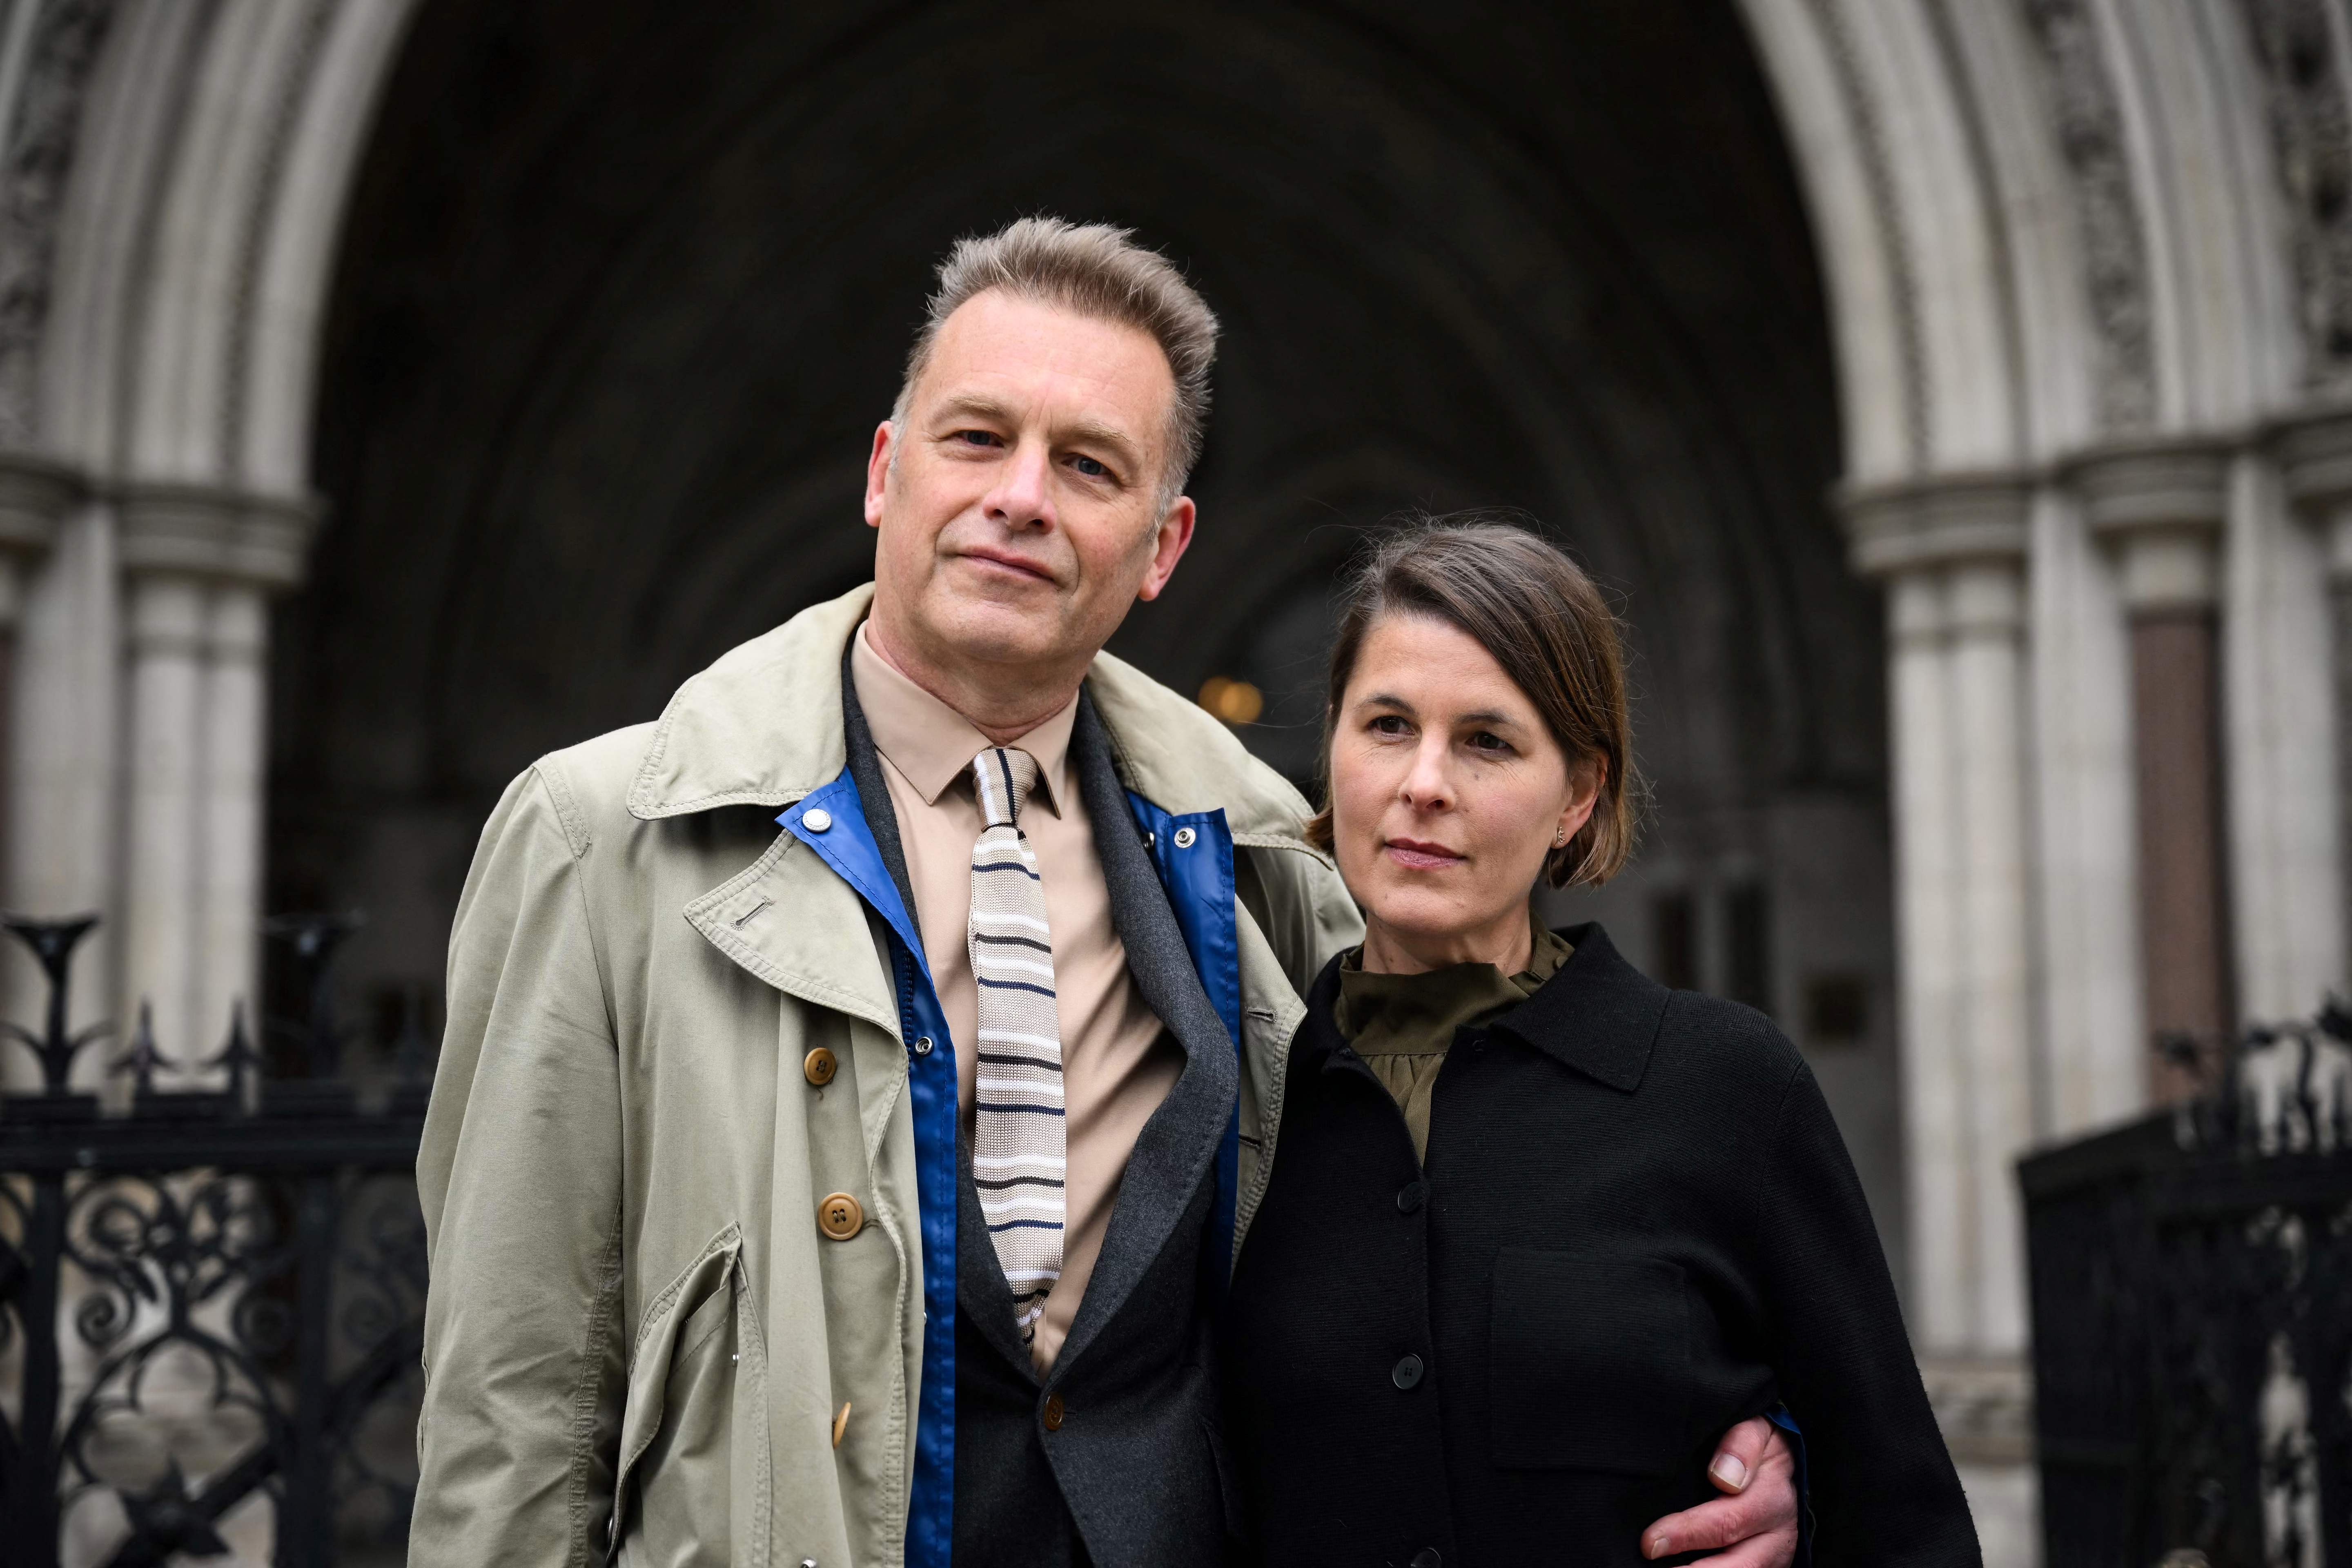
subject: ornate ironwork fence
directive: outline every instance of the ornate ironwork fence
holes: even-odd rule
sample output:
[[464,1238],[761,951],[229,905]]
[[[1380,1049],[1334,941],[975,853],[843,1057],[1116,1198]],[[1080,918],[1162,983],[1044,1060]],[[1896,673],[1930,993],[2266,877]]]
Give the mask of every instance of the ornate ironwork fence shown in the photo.
[[2032,1275],[2037,1431],[2046,1562],[2070,1568],[2149,1568],[2158,1563],[2241,1568],[2352,1568],[2352,1017],[2336,1004],[2312,1023],[2256,1031],[2222,1055],[2203,1097],[2189,1105],[2021,1161]]
[[331,1007],[328,965],[352,921],[307,917],[273,923],[309,997],[309,1017],[268,1033],[278,1059],[307,1059],[310,1077],[272,1079],[240,1015],[221,1054],[198,1066],[226,1087],[173,1090],[156,1082],[170,1067],[143,1017],[112,1070],[131,1079],[127,1107],[110,1114],[97,1095],[68,1089],[73,1062],[110,1031],[68,1026],[68,977],[77,946],[95,921],[5,922],[38,959],[49,984],[45,1028],[0,1027],[40,1059],[43,1092],[0,1097],[0,1557],[26,1568],[55,1568],[68,1540],[75,1558],[126,1568],[226,1552],[223,1526],[238,1509],[270,1508],[277,1564],[324,1566],[354,1543],[404,1542],[414,1489],[414,1426],[425,1258],[412,1175],[429,1084],[429,1052],[413,1007],[388,1080],[365,1097],[341,1068],[347,1035]]

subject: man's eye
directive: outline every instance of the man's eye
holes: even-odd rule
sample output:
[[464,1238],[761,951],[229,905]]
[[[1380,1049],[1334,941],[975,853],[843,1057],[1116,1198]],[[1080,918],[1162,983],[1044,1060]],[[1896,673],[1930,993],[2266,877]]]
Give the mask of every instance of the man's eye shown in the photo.
[[962,430],[955,433],[954,439],[971,446],[986,447],[1000,445],[1000,439],[994,433],[984,430]]
[[1109,472],[1107,467],[1097,460],[1083,455],[1079,455],[1073,458],[1073,465],[1081,474],[1090,478],[1108,476]]

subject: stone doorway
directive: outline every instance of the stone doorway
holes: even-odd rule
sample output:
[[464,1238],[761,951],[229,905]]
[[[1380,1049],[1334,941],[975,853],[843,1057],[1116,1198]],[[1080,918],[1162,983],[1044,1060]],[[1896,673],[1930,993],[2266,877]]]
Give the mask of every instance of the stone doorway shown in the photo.
[[480,824],[505,782],[543,751],[656,714],[674,686],[727,647],[866,576],[871,546],[856,504],[870,426],[886,412],[931,263],[953,237],[1035,209],[1127,224],[1183,262],[1227,323],[1193,551],[1167,597],[1135,613],[1112,647],[1181,690],[1244,680],[1265,702],[1244,739],[1308,784],[1329,583],[1364,530],[1400,508],[1520,507],[1569,544],[1621,598],[1637,658],[1637,746],[1655,791],[1644,851],[1621,883],[1561,903],[1559,919],[1602,918],[1627,952],[1669,981],[1744,996],[1774,1013],[1816,1062],[1897,1261],[1903,1258],[1881,632],[1875,592],[1850,573],[1828,492],[1843,466],[1827,310],[1794,169],[1745,26],[1729,0],[1463,5],[670,5],[521,0],[489,7],[441,2],[422,10],[389,83],[345,224],[323,345],[313,471],[330,507],[304,589],[281,605],[273,643],[269,906],[366,909],[347,973],[394,1025],[401,996],[436,990],[449,916]]

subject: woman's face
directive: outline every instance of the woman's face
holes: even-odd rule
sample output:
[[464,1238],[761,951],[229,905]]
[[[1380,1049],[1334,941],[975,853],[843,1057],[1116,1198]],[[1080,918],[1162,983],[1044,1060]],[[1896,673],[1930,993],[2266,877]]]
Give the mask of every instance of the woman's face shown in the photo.
[[1341,873],[1367,914],[1366,967],[1410,971],[1472,961],[1522,966],[1528,945],[1527,899],[1549,851],[1582,826],[1593,808],[1599,781],[1591,765],[1572,768],[1532,702],[1475,639],[1444,621],[1414,614],[1392,614],[1374,621],[1365,637],[1335,721],[1330,765],[1334,844]]

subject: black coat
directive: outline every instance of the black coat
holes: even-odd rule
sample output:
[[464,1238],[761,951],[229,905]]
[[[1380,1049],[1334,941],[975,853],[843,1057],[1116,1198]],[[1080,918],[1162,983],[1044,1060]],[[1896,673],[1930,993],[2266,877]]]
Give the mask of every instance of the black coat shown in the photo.
[[1435,1089],[1425,1171],[1394,1102],[1336,1030],[1337,963],[1318,980],[1290,1058],[1273,1176],[1237,1265],[1223,1328],[1225,1415],[1255,1540],[1267,1563],[1507,1568],[1534,1563],[1637,1564],[1645,1524],[1717,1495],[1704,1473],[1723,1431],[1783,1400],[1804,1430],[1816,1562],[1923,1567],[1981,1563],[1963,1495],[1922,1387],[1876,1236],[1847,1154],[1809,1068],[1770,1022],[1749,1008],[1657,985],[1622,961],[1597,924],[1569,931],[1574,956],[1528,1002],[1454,1038]]

